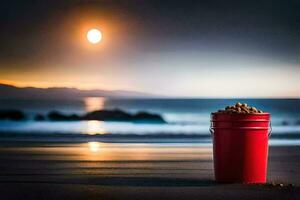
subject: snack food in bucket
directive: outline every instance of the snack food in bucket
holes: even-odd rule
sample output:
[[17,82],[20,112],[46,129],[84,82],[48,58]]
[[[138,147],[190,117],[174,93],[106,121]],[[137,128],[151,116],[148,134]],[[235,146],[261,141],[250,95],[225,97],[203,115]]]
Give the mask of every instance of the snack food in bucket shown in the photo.
[[243,103],[238,102],[233,106],[228,106],[224,109],[226,110],[219,110],[218,113],[224,113],[231,114],[235,113],[242,114],[250,114],[263,113],[263,111],[258,109],[254,107],[249,106],[245,103],[241,104]]

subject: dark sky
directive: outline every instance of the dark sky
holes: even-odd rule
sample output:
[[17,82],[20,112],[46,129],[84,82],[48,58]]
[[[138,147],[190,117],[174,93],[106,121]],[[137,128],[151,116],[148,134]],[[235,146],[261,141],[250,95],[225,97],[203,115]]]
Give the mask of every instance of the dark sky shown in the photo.
[[[99,73],[121,80],[118,73],[123,63],[127,68],[128,78],[137,80],[136,82],[128,81],[109,83],[102,79],[104,83],[98,86],[110,88],[125,88],[149,91],[154,91],[152,80],[140,81],[145,79],[142,74],[151,66],[153,75],[160,73],[164,76],[171,70],[166,65],[173,65],[176,60],[176,70],[186,67],[189,72],[202,74],[206,69],[202,66],[208,63],[216,70],[233,70],[240,64],[240,71],[237,75],[251,71],[251,64],[256,65],[274,65],[278,66],[275,71],[283,71],[287,65],[289,74],[298,72],[300,61],[300,1],[273,0],[267,1],[204,1],[134,0],[122,1],[54,0],[18,1],[1,1],[0,10],[0,23],[1,27],[0,40],[0,72],[4,74],[0,79],[20,83],[50,85],[50,79],[43,82],[37,78],[39,73],[60,74],[72,71],[66,66],[75,65],[73,73],[66,82],[60,84],[68,86],[77,84],[79,80],[73,78],[79,71],[88,66],[101,65],[113,66],[111,71],[99,69]],[[107,48],[105,52],[89,53],[74,44],[76,29],[80,27],[84,20],[89,21],[105,21],[100,23],[104,35],[110,38],[106,41]],[[34,81],[30,82],[25,78],[20,78],[14,74],[32,71]],[[165,92],[177,95],[190,95],[195,90],[185,93],[166,89]],[[86,86],[96,87],[97,78],[92,84],[87,81],[91,76],[86,74]],[[189,73],[175,76],[171,79],[188,79]],[[179,88],[183,89],[193,83],[187,83],[183,81]],[[106,31],[103,24],[107,23],[110,31]],[[92,74],[96,71],[95,67],[89,67]],[[226,61],[239,60],[238,64]],[[206,88],[200,88],[196,95],[201,95],[199,91]],[[110,63],[113,58],[118,63]],[[188,58],[186,63],[181,57]],[[214,61],[220,58],[220,64]],[[80,61],[73,59],[80,56]],[[206,94],[215,96],[213,92]],[[52,72],[49,68],[54,68]]]

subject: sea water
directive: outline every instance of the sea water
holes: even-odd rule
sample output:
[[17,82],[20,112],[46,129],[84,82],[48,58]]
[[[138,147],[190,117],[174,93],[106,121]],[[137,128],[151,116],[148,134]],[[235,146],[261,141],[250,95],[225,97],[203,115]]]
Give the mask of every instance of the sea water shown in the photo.
[[[92,97],[79,99],[43,100],[32,99],[4,100],[0,100],[0,109],[3,110],[15,109],[23,111],[29,118],[25,121],[0,121],[0,138],[12,136],[16,134],[28,137],[30,136],[35,137],[45,135],[49,137],[53,134],[57,140],[60,136],[74,138],[74,134],[78,138],[88,136],[107,135],[106,138],[112,136],[111,140],[117,140],[118,136],[122,136],[122,138],[137,136],[137,138],[146,138],[145,142],[149,136],[164,139],[175,138],[179,141],[186,142],[185,138],[193,139],[205,143],[209,142],[210,135],[209,131],[210,119],[210,113],[223,108],[228,105],[233,105],[238,101],[242,102],[271,113],[272,123],[272,130],[271,143],[276,144],[299,144],[300,136],[300,99],[175,99],[159,98],[145,99],[124,99]],[[34,121],[34,115],[39,114],[47,115],[51,111],[55,110],[67,114],[80,114],[103,109],[120,109],[127,112],[134,113],[141,111],[145,111],[159,114],[166,120],[166,124],[120,122],[86,121],[61,122],[41,121]]]

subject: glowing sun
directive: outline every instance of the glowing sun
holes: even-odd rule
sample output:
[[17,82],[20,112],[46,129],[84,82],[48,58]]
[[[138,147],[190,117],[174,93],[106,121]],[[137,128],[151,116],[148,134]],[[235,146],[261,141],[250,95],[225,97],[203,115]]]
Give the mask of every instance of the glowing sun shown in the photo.
[[99,43],[102,39],[102,32],[101,34],[100,30],[96,29],[90,29],[87,33],[87,39],[90,43],[95,44]]

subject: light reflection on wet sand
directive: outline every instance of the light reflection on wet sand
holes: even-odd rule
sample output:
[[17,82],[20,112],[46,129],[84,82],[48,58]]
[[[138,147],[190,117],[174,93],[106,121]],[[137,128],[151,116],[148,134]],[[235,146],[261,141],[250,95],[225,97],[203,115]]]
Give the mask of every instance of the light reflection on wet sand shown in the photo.
[[100,149],[100,143],[98,142],[88,142],[89,148],[91,152],[98,152]]
[[49,159],[49,157],[56,160],[62,160],[105,161],[137,161],[141,160],[145,161],[156,160],[202,160],[212,159],[212,151],[211,147],[202,147],[194,145],[188,146],[184,145],[184,146],[179,145],[167,144],[160,145],[150,144],[137,144],[121,143],[123,144],[115,143],[105,143],[92,141],[87,143],[69,144],[60,145],[56,146],[30,147],[23,147],[5,148],[5,151],[17,151],[23,154],[29,154],[34,155],[29,158],[32,159]]
[[48,143],[34,144],[26,146],[22,146],[0,147],[0,160],[3,160],[2,165],[9,166],[9,172],[23,174],[36,174],[41,175],[45,174],[62,175],[65,177],[81,175],[89,176],[91,175],[106,176],[145,176],[150,177],[155,176],[164,177],[162,176],[172,177],[176,174],[179,177],[183,176],[187,177],[203,176],[207,178],[212,177],[212,154],[211,147],[205,147],[198,145],[164,144],[151,144],[115,143],[106,143],[94,141],[84,143],[60,143],[54,144]]

